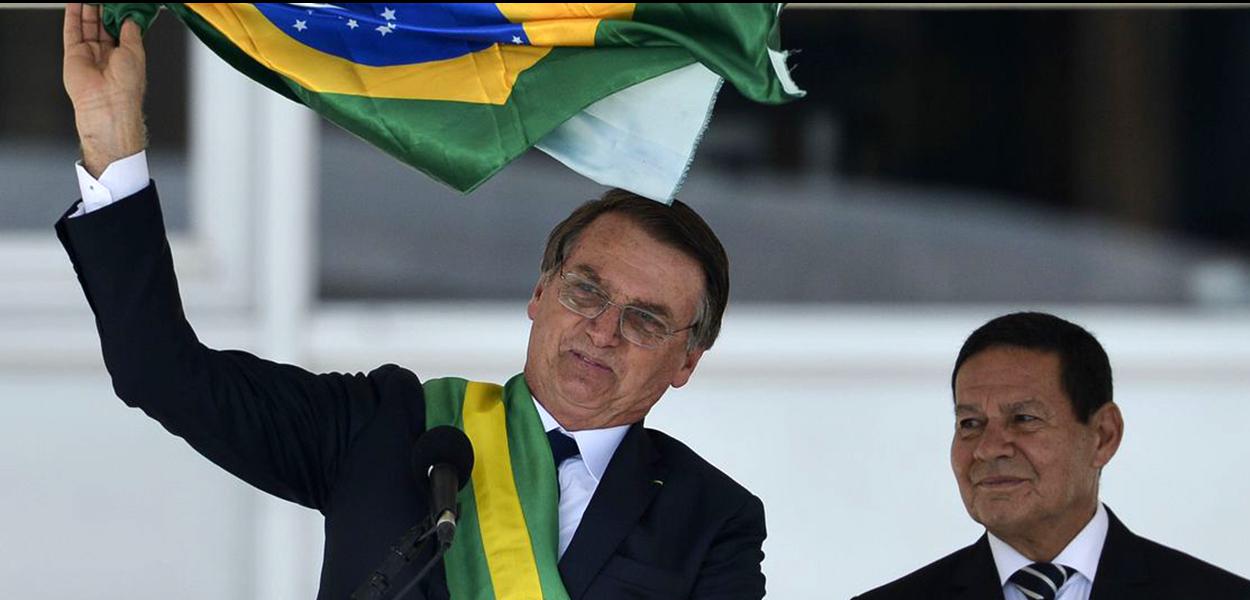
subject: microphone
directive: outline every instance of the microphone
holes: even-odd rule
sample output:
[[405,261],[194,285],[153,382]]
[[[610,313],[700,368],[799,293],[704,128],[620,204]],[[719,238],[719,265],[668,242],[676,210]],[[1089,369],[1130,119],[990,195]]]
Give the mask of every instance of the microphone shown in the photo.
[[[420,482],[428,482],[431,495],[431,516],[429,520],[411,528],[387,554],[384,560],[357,589],[351,596],[352,600],[378,600],[388,591],[399,572],[416,557],[432,536],[437,536],[438,544],[432,556],[414,577],[392,598],[401,599],[437,564],[452,543],[458,515],[457,492],[468,482],[474,461],[471,443],[463,432],[451,426],[439,426],[427,431],[419,437],[412,450],[412,465]],[[431,522],[435,525],[426,530]]]
[[419,480],[428,480],[431,497],[431,517],[440,546],[446,548],[450,546],[454,535],[458,516],[457,493],[469,480],[474,462],[474,453],[468,437],[459,429],[445,425],[430,429],[420,436],[413,448],[412,464]]

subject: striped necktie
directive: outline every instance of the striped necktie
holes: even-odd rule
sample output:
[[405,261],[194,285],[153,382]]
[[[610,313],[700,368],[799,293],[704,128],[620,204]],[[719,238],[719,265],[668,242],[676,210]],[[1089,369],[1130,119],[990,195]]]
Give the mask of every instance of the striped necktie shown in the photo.
[[1055,600],[1058,591],[1074,571],[1070,568],[1062,565],[1049,563],[1036,563],[1019,569],[1007,580],[1014,585],[1028,598],[1032,600]]

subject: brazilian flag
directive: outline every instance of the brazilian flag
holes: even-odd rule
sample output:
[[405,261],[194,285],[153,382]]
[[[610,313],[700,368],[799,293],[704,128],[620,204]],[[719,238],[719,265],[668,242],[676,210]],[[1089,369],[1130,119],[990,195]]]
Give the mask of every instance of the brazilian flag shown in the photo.
[[[779,44],[778,4],[401,4],[164,4],[212,50],[250,78],[314,111],[395,157],[461,192],[471,191],[533,145],[590,178],[661,200],[671,199],[684,177],[723,79],[750,99],[765,103],[781,103],[803,95],[790,79]],[[116,35],[123,20],[131,17],[146,29],[161,4],[105,4],[104,25]]]

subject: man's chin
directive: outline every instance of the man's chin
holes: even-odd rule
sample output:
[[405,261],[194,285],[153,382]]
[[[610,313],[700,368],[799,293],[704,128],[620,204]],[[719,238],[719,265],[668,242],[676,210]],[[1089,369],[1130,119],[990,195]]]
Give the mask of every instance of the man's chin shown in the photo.
[[574,379],[562,381],[559,387],[560,401],[571,411],[583,414],[591,414],[602,411],[607,404],[605,399],[610,397],[609,390],[606,386],[592,384],[583,380]]
[[558,373],[559,377],[559,387],[563,395],[580,406],[592,406],[598,403],[610,394],[614,381],[611,373],[586,368],[583,364],[562,365]]
[[1027,511],[1017,503],[1001,499],[997,499],[990,501],[980,501],[974,510],[973,519],[992,532],[1009,532],[1016,529]]

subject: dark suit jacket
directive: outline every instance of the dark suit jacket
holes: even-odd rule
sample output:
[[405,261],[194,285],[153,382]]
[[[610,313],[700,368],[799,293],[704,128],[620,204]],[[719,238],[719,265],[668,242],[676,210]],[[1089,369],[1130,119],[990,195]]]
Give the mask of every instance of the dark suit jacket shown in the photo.
[[[216,351],[201,344],[184,316],[154,183],[145,190],[93,213],[57,222],[57,233],[71,259],[99,328],[104,359],[117,395],[128,405],[140,408],[213,462],[264,491],[323,512],[326,541],[319,599],[345,599],[383,559],[388,548],[428,514],[427,500],[409,467],[409,449],[425,429],[423,391],[416,374],[390,364],[366,374],[313,374],[295,366],[274,363],[240,351]],[[636,423],[622,440],[558,568],[573,599],[678,598],[762,598],[765,582],[760,567],[765,530],[762,504],[757,498],[674,439]],[[421,590],[430,599],[448,596],[441,568]]]
[[[1186,554],[1133,534],[1109,509],[1110,524],[1091,592],[1091,600],[1250,600],[1250,582]],[[975,544],[960,550],[891,583],[856,597],[860,600],[928,599],[935,600],[1003,600],[1004,596],[987,537],[983,535]]]

